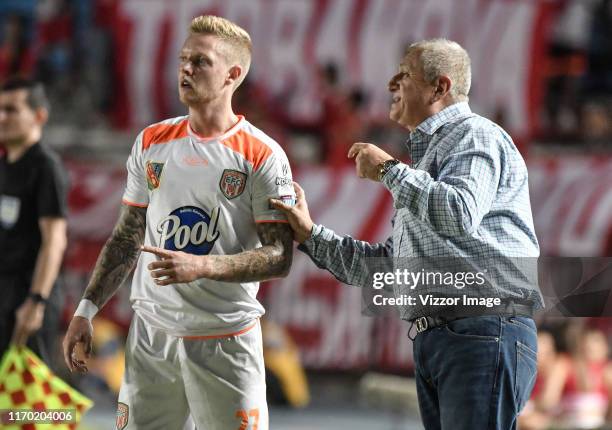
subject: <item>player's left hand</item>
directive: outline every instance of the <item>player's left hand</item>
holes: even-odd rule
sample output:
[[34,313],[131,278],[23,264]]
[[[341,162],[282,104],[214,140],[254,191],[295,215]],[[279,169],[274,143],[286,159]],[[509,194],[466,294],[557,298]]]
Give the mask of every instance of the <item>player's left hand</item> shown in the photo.
[[353,144],[349,150],[348,155],[349,158],[355,158],[357,175],[362,178],[367,178],[378,182],[379,165],[383,162],[395,158],[373,144],[358,142]]
[[179,251],[174,251],[148,246],[142,246],[141,251],[152,253],[160,259],[151,263],[147,267],[150,271],[155,283],[161,286],[172,284],[191,282],[197,279],[205,277],[205,267],[206,259],[195,255]]
[[15,314],[15,326],[14,328],[11,342],[18,346],[25,345],[29,337],[41,327],[44,315],[45,306],[44,303],[38,303],[28,297],[23,304],[18,308]]

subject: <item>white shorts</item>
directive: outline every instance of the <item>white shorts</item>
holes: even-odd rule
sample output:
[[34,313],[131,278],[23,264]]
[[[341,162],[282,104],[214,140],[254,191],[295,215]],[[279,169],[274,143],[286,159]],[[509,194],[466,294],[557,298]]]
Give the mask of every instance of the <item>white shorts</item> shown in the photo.
[[241,332],[222,337],[216,336],[192,338],[174,337],[147,325],[135,315],[130,328],[126,344],[125,371],[119,395],[116,425],[117,430],[182,430],[190,413],[198,430],[268,430],[268,416],[261,330],[258,320]]

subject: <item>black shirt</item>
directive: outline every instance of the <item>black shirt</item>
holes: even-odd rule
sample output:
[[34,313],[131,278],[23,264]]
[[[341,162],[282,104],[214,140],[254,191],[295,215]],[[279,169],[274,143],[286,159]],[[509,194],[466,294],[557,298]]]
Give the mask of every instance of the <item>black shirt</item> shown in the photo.
[[40,217],[67,217],[67,178],[58,156],[40,143],[32,146],[15,163],[9,163],[6,156],[0,157],[0,274],[29,273],[33,271],[41,242],[41,236],[38,222]]

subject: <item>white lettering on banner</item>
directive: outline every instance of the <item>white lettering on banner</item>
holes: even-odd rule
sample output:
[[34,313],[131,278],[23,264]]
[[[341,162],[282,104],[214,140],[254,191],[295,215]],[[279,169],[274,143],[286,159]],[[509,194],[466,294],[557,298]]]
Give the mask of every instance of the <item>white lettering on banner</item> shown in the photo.
[[360,36],[359,55],[361,76],[358,83],[364,86],[371,96],[370,112],[374,114],[382,112],[388,113],[390,103],[390,99],[386,84],[396,72],[405,47],[414,40],[409,33],[411,28],[404,20],[409,17],[408,10],[413,5],[411,1],[396,4],[395,0],[380,1],[370,2],[368,9],[365,14],[366,18],[360,28],[363,32]]
[[563,255],[600,256],[606,252],[607,240],[612,240],[608,235],[612,226],[610,216],[612,212],[612,189],[609,185],[612,181],[612,158],[601,161],[588,157],[555,160],[554,164],[547,160],[535,160],[529,164],[532,206],[536,228],[543,254]]
[[[152,36],[158,34],[168,9],[165,2],[145,0],[131,0],[119,2],[122,11],[131,21],[133,25],[132,39],[130,40],[132,48],[129,55],[130,59],[127,72],[128,79],[126,85],[129,95],[130,103],[133,108],[131,115],[133,123],[139,126],[143,126],[160,120],[163,118],[156,118],[154,94],[157,92],[154,88],[153,73],[156,55],[159,51],[158,38]],[[116,39],[128,43],[124,36]],[[169,60],[178,56],[178,52],[173,56]],[[168,62],[176,64],[176,60]],[[167,90],[163,87],[162,91]]]
[[316,3],[291,0],[277,0],[267,39],[268,52],[267,73],[272,73],[267,79],[271,90],[276,93],[284,93],[293,95],[292,114],[307,116],[312,113],[312,106],[316,105],[314,97],[316,81],[312,71],[314,65],[308,64],[304,57],[307,38],[314,36],[308,34],[308,28]]
[[[132,23],[131,41],[128,34],[118,36],[132,47],[125,73],[132,107],[133,126],[141,126],[160,120],[159,91],[175,91],[177,56],[191,18],[200,13],[213,12],[237,21],[251,33],[254,45],[252,76],[275,94],[286,92],[291,95],[290,114],[303,119],[314,119],[320,110],[317,95],[318,63],[335,62],[339,65],[344,83],[354,86],[360,84],[369,95],[371,114],[384,119],[388,116],[389,100],[386,84],[396,70],[404,48],[408,43],[425,38],[444,36],[457,40],[471,54],[473,69],[473,89],[471,100],[476,111],[490,116],[500,111],[504,112],[508,128],[515,134],[525,132],[528,122],[528,71],[530,67],[535,20],[540,6],[539,2],[495,0],[484,2],[477,0],[423,2],[419,0],[365,0],[358,2],[347,0],[252,0],[248,1],[178,0],[171,3],[159,0],[125,0],[120,2],[122,14]],[[166,18],[170,21],[168,52],[163,52],[155,35]],[[163,76],[168,83],[160,86],[152,77],[159,54],[168,58]],[[176,97],[167,97],[176,102],[174,111],[180,107]]]
[[[320,27],[318,33],[313,36],[316,38],[314,49],[315,60],[320,64],[325,64],[329,63],[350,65],[350,39],[357,39],[357,35],[352,35],[350,27],[351,12],[354,10],[354,0],[337,0],[329,3],[325,14],[322,13]],[[348,67],[346,72],[352,82],[359,77],[353,75],[358,69],[355,67]],[[345,49],[338,49],[338,46],[348,47]],[[328,43],[331,39],[335,43]]]

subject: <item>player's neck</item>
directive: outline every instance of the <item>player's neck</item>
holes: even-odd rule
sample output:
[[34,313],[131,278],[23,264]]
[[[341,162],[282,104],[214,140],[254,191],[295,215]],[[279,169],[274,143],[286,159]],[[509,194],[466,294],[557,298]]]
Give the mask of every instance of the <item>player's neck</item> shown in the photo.
[[28,139],[24,141],[14,142],[5,144],[4,147],[6,151],[7,159],[9,163],[13,163],[19,160],[27,151],[31,147],[37,143],[39,139]]
[[217,136],[223,134],[230,129],[237,123],[239,119],[234,113],[230,104],[224,108],[208,106],[189,107],[189,125],[194,132],[201,136]]

